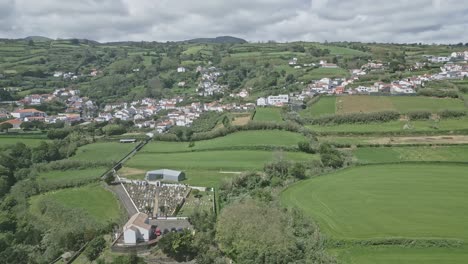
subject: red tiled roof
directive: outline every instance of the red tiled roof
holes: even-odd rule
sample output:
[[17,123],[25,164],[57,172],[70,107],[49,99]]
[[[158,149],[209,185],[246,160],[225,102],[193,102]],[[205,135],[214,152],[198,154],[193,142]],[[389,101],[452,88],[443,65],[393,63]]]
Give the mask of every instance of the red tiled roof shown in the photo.
[[18,110],[15,112],[20,113],[28,113],[33,112],[44,113],[41,111],[37,110],[33,108],[29,108],[31,109],[24,109]]

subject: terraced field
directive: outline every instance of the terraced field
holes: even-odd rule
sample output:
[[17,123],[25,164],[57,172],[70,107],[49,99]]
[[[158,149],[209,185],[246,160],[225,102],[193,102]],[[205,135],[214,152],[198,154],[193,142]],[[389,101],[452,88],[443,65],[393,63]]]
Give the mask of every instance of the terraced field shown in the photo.
[[279,108],[257,108],[256,111],[254,118],[255,121],[270,121],[281,122],[282,120],[281,113],[281,109]]
[[81,147],[77,150],[75,155],[71,158],[72,160],[89,161],[104,161],[115,162],[121,159],[133,149],[137,145],[133,144],[125,144],[114,142],[105,142],[103,143],[99,143],[89,144]]

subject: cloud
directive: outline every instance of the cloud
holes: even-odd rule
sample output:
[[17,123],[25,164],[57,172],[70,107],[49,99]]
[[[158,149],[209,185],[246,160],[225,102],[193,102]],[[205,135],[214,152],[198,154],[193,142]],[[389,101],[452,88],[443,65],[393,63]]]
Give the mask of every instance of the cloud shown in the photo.
[[468,42],[468,6],[461,1],[453,0],[391,0],[288,0],[240,0],[232,1],[210,0],[199,1],[187,0],[89,0],[74,1],[54,0],[0,0],[0,37],[18,38],[33,35],[40,35],[56,38],[86,38],[101,41],[139,40],[156,41],[181,40],[199,37],[212,37],[222,35],[232,35],[245,38],[250,41],[265,41],[269,40],[286,41],[304,40],[309,41],[421,42],[437,43]]

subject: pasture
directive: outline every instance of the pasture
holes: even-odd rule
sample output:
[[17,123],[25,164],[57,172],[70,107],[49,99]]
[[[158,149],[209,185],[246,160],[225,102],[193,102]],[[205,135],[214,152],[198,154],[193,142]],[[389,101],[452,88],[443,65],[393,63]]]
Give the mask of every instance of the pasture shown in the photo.
[[198,141],[194,142],[194,147],[189,147],[189,142],[170,142],[160,141],[148,143],[139,153],[158,153],[181,152],[186,152],[204,150],[222,149],[240,147],[267,146],[289,147],[296,146],[298,142],[306,140],[306,139],[302,134],[279,130],[264,130],[260,131],[242,131],[209,140]]
[[409,147],[370,147],[358,148],[352,151],[358,163],[378,163],[393,162],[416,161],[441,161],[468,162],[468,146],[464,145],[460,146],[431,146]]
[[[458,130],[464,130],[468,129],[468,118],[461,119],[443,119],[439,121],[430,120],[406,121],[394,121],[382,123],[356,124],[346,124],[325,126],[317,125],[308,125],[307,127],[317,132],[326,133],[363,133],[367,134],[387,132],[398,132],[406,134],[410,134],[413,132],[427,132],[440,134],[441,133],[452,133]],[[404,128],[406,124],[407,129]]]
[[124,144],[116,142],[104,142],[102,143],[96,143],[85,145],[81,147],[77,150],[75,155],[69,158],[73,160],[88,161],[104,161],[115,162],[120,160],[134,148],[137,144]]
[[[180,170],[199,169],[203,170],[226,171],[245,171],[262,169],[264,164],[272,160],[275,154],[270,151],[250,151],[237,150],[233,151],[209,151],[193,152],[171,153],[139,153],[130,159],[126,164],[127,167],[149,170],[160,168],[164,168]],[[281,152],[286,160],[309,161],[307,160],[317,159],[318,156],[299,152]]]
[[468,217],[466,213],[468,209],[468,191],[468,177],[466,173],[468,166],[456,165],[401,164],[399,165],[365,166],[347,169],[334,173],[300,182],[291,186],[283,192],[281,197],[284,205],[298,207],[318,222],[322,229],[333,238],[346,239],[408,238],[420,239],[425,238],[468,239]]
[[307,72],[307,73],[299,78],[302,81],[321,80],[319,79],[326,78],[340,78],[347,77],[351,74],[346,70],[341,68],[324,68],[320,67]]
[[36,180],[39,185],[57,184],[60,185],[72,184],[78,182],[96,180],[108,169],[104,167],[98,167],[96,168],[90,168],[78,170],[59,170],[44,172],[39,174]]
[[17,143],[23,143],[28,146],[30,147],[34,147],[38,146],[41,141],[45,141],[48,139],[46,138],[39,138],[41,137],[36,138],[20,136],[7,136],[2,135],[1,137],[0,135],[0,148],[4,146],[11,145],[13,145]]
[[442,263],[447,264],[453,264],[466,263],[468,259],[468,251],[466,247],[458,248],[411,248],[380,246],[382,247],[353,247],[345,249],[341,249],[334,252],[341,263],[352,264],[392,264],[396,263],[401,264],[438,264]]
[[256,108],[256,112],[253,120],[256,121],[264,121],[281,122],[282,120],[281,112],[281,108],[278,108],[266,107],[264,108]]
[[112,193],[106,190],[98,184],[92,184],[81,187],[64,189],[43,194],[32,197],[30,201],[31,206],[30,209],[33,214],[41,214],[38,211],[37,205],[41,199],[51,199],[66,207],[75,208],[82,210],[90,215],[96,221],[103,224],[120,219],[120,208],[117,200]]
[[465,106],[462,100],[450,98],[438,98],[418,96],[370,96],[361,95],[357,96],[323,97],[316,103],[301,112],[301,115],[314,117],[326,114],[343,114],[367,112],[393,111],[397,111],[403,114],[406,113],[416,111],[429,111],[434,113],[446,110],[464,110]]
[[413,144],[425,145],[434,144],[451,144],[455,145],[460,144],[468,144],[468,136],[464,135],[441,135],[439,136],[399,136],[395,137],[389,136],[385,137],[381,136],[322,136],[318,137],[319,142],[328,142],[328,143],[356,145],[360,144],[375,145],[390,144],[390,145]]

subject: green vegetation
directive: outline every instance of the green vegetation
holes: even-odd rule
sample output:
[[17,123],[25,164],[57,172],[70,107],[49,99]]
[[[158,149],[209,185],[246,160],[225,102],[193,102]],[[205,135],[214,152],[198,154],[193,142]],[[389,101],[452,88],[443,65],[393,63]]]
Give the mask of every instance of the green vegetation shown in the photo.
[[428,146],[426,147],[368,147],[355,149],[353,153],[359,163],[378,163],[393,162],[416,161],[441,161],[468,162],[468,146]]
[[335,114],[336,110],[336,98],[334,97],[330,97],[326,96],[328,97],[322,97],[315,103],[307,108],[307,109],[300,112],[301,116],[306,117],[317,117],[323,115],[331,114]]
[[184,152],[220,149],[226,149],[240,147],[245,147],[245,148],[262,146],[293,147],[297,146],[297,143],[306,139],[302,134],[279,130],[262,130],[260,131],[242,131],[227,135],[223,137],[216,138],[209,140],[196,141],[192,147],[190,147],[190,143],[184,142],[166,142],[162,141],[152,142],[146,145],[145,147],[140,153]]
[[257,108],[255,113],[254,120],[257,121],[270,121],[281,122],[282,120],[281,113],[281,109],[279,108],[265,107],[267,108]]
[[93,180],[98,180],[101,175],[107,170],[105,167],[99,167],[95,168],[92,168],[76,170],[58,170],[45,172],[39,174],[36,180],[40,186],[42,185],[57,184],[66,185],[70,184],[71,185],[76,182],[88,181]]
[[0,136],[0,148],[4,146],[11,145],[15,144],[20,142],[25,144],[25,145],[33,147],[38,146],[40,142],[46,140],[45,138],[31,138],[19,136]]
[[468,219],[464,212],[468,209],[468,204],[464,202],[468,197],[465,190],[468,186],[468,177],[465,177],[467,166],[455,165],[435,165],[423,164],[399,165],[367,166],[348,169],[324,176],[298,183],[287,189],[282,195],[282,200],[285,205],[296,206],[304,210],[306,214],[317,220],[322,228],[334,238],[345,239],[407,238],[421,239],[423,238],[468,239],[467,227]]
[[341,68],[317,68],[310,71],[306,73],[306,74],[299,78],[300,80],[304,81],[319,80],[323,78],[338,78],[349,77],[350,73],[346,70]]
[[30,212],[39,216],[41,215],[40,210],[38,207],[40,202],[46,200],[50,200],[56,202],[61,205],[70,208],[79,209],[88,214],[96,221],[103,224],[118,220],[120,217],[120,212],[119,205],[112,193],[106,190],[98,184],[91,184],[83,187],[59,190],[37,196],[33,196],[30,201],[31,205]]
[[89,161],[110,161],[115,162],[121,159],[132,150],[136,146],[133,144],[125,144],[114,142],[106,142],[104,143],[95,143],[86,145],[81,147],[77,150],[75,155],[71,158],[72,160]]

